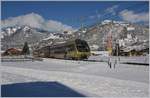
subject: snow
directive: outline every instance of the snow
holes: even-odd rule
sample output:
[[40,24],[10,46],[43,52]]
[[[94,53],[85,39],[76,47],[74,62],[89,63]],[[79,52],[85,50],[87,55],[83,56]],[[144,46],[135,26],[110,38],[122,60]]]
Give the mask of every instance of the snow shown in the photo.
[[13,32],[16,32],[17,30],[17,28],[12,28]]
[[44,40],[55,39],[59,39],[61,37],[57,36],[56,36],[52,34],[49,35],[51,36],[47,36],[49,37],[42,39]]
[[112,20],[104,20],[101,24],[103,25],[108,24],[112,22]]
[[5,36],[9,36],[13,34],[13,33],[17,31],[17,29],[19,29],[19,27],[17,28],[15,27],[10,27],[5,30],[7,31],[1,31],[1,38],[4,38]]
[[6,33],[1,31],[1,35],[0,33],[1,39],[3,39],[5,35],[4,34]]
[[[148,79],[149,67],[147,66],[139,66],[124,64],[117,64],[115,70],[114,68],[110,69],[106,62],[99,62],[79,61],[65,60],[45,58],[43,61],[37,61],[31,62],[33,61],[17,62],[2,62],[2,65],[0,70],[2,71],[2,84],[7,84],[37,81],[56,81],[61,83],[83,94],[87,96],[109,97],[121,97],[119,96],[128,97],[148,97]],[[101,60],[101,58],[107,60],[107,57],[103,56],[93,56],[94,59]],[[140,60],[142,57],[138,59],[136,57],[132,57],[132,59]],[[121,57],[121,61],[126,59],[128,58],[125,58]],[[131,59],[130,57],[129,60]]]
[[132,50],[141,51],[142,49],[146,49],[147,47],[143,45],[131,45],[133,46],[129,46],[123,49],[125,51],[123,52],[128,52]]
[[133,39],[132,38],[131,34],[127,34],[127,38],[129,39]]
[[25,26],[23,29],[24,33],[25,32],[28,30],[30,30],[30,27],[29,26]]
[[74,33],[72,31],[68,31],[67,33],[68,35],[72,35]]
[[123,39],[121,39],[120,38],[119,43],[120,48],[121,46],[125,46],[125,43]]
[[86,30],[83,30],[82,33],[86,33]]
[[127,31],[132,31],[136,29],[133,27],[127,27]]
[[98,45],[94,44],[90,46],[90,49],[92,50],[96,50],[100,47]]
[[13,33],[11,29],[12,28],[7,28],[6,31],[7,29],[7,33],[9,36]]
[[[107,51],[91,51],[92,54],[104,56],[108,57],[109,56],[109,52]],[[96,57],[96,56],[95,55],[95,57]],[[90,56],[90,58],[91,58],[91,57]]]
[[108,24],[112,22],[115,23],[116,26],[120,26],[119,25],[126,27],[129,25],[128,23],[121,21],[108,20],[104,20],[101,24],[103,25]]

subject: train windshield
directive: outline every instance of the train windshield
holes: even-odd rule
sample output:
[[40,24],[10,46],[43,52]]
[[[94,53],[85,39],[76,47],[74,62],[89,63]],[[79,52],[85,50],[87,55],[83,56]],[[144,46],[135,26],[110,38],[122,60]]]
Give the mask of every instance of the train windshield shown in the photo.
[[76,46],[78,51],[81,52],[89,52],[90,50],[90,49],[86,41],[80,40],[76,40]]

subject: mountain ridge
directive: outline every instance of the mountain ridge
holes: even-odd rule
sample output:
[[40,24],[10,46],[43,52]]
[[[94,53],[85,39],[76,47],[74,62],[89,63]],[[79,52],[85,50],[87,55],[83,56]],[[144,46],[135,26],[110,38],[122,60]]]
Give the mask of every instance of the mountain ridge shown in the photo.
[[11,44],[22,44],[27,41],[31,46],[37,46],[37,45],[41,47],[46,45],[50,45],[51,43],[63,41],[68,40],[66,39],[78,38],[86,40],[90,46],[91,50],[106,50],[107,40],[108,40],[108,36],[111,32],[113,40],[112,38],[113,47],[115,47],[116,42],[118,41],[120,46],[124,48],[131,47],[132,44],[141,43],[141,45],[145,45],[145,43],[147,44],[146,47],[150,47],[148,46],[149,40],[149,28],[135,24],[119,21],[107,20],[105,20],[101,22],[87,27],[83,27],[79,29],[75,32],[53,32],[47,31],[37,28],[33,28],[29,26],[19,26],[4,28],[3,27],[1,32],[2,36],[1,35],[2,42],[2,49],[5,49],[9,47],[9,44],[11,48]]

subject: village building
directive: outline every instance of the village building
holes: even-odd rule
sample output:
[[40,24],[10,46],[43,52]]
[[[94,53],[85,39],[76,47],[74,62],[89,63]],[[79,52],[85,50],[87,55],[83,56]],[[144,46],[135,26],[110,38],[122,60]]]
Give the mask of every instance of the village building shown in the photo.
[[11,48],[7,49],[3,54],[2,52],[2,56],[13,55],[21,55],[22,50],[20,49],[14,48]]

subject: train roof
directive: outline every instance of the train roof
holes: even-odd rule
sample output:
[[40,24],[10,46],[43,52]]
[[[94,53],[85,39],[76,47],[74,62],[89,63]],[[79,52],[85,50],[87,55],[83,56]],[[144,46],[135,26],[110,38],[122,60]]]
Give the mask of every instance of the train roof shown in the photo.
[[83,41],[85,40],[77,39],[70,39],[72,40],[67,40],[63,42],[58,42],[54,44],[47,46],[42,47],[42,48],[51,47],[58,47],[61,46],[59,47],[66,45],[72,44],[76,42],[77,41]]

